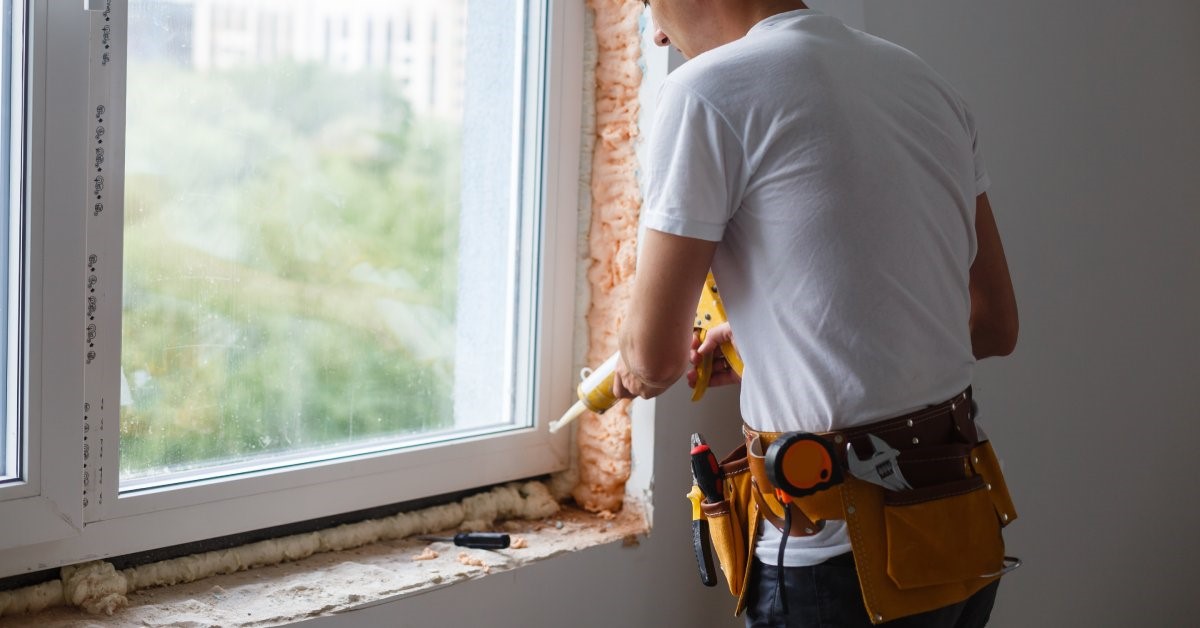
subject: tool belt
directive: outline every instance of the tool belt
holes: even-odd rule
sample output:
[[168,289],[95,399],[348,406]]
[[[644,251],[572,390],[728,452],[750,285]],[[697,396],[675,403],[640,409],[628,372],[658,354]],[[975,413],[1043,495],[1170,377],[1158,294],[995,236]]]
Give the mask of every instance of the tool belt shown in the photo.
[[[766,471],[765,452],[783,433],[760,432],[744,427],[746,442],[719,463],[724,477],[724,502],[697,504],[708,522],[713,548],[732,594],[737,597],[735,616],[746,606],[746,584],[759,528],[765,521],[783,531],[786,507],[792,509],[790,537],[814,535],[829,519],[846,521],[864,601],[872,623],[879,623],[961,602],[1020,563],[1005,557],[1001,529],[1017,517],[993,448],[975,426],[969,389],[949,400],[906,415],[866,425],[818,435],[829,441],[845,480],[825,490],[794,499],[788,506],[780,501]],[[846,445],[853,445],[855,452],[872,451],[877,438],[900,453],[895,459],[910,489],[890,490],[851,474]]]

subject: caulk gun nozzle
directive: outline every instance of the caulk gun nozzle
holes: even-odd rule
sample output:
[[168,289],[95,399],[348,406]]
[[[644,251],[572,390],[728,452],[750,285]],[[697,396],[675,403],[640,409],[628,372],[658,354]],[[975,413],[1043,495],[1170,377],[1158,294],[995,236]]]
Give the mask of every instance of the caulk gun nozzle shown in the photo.
[[587,406],[581,401],[577,401],[559,420],[549,423],[549,433],[555,433],[581,415],[587,410]]

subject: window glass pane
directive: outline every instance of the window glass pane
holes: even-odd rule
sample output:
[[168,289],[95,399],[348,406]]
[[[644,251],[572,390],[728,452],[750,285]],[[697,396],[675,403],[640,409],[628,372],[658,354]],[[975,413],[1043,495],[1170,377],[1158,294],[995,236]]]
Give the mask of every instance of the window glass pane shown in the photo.
[[20,422],[24,420],[16,403],[18,399],[19,330],[20,278],[21,265],[19,239],[23,208],[19,184],[21,175],[20,108],[23,72],[20,63],[22,55],[13,53],[22,45],[19,28],[14,32],[13,2],[6,0],[0,4],[3,15],[0,27],[0,195],[5,204],[4,220],[0,224],[0,295],[0,321],[5,332],[0,334],[0,382],[0,405],[4,410],[0,423],[0,483],[19,477],[18,454]]
[[[467,407],[455,400],[479,378],[509,381],[513,332],[503,301],[516,284],[511,272],[514,162],[509,151],[488,165],[488,173],[464,185],[463,150],[480,142],[471,129],[481,126],[510,142],[515,130],[511,106],[519,86],[514,47],[502,52],[509,74],[491,77],[487,90],[468,97],[467,47],[505,41],[494,33],[516,23],[516,6],[503,2],[508,22],[468,25],[466,0],[129,0],[120,467],[123,482],[207,469],[287,462],[299,456],[334,455],[514,426],[511,396],[492,394]],[[487,187],[488,212],[501,226],[487,234],[490,259],[481,259],[464,225],[479,209],[464,197],[481,185]],[[487,276],[489,297],[463,291]],[[462,315],[493,308],[491,317]]]

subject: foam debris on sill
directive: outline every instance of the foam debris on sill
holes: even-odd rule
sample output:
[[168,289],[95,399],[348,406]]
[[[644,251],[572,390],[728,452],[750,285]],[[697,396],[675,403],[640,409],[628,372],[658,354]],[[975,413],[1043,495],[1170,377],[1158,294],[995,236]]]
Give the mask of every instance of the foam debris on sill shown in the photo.
[[[632,539],[648,530],[639,507],[628,508],[611,522],[575,508],[558,506],[543,483],[529,482],[502,486],[459,502],[213,552],[204,553],[118,571],[102,560],[64,568],[60,580],[0,593],[0,615],[5,626],[95,627],[97,620],[86,613],[109,615],[102,625],[171,626],[181,625],[270,626],[333,613],[510,569],[556,555],[595,545]],[[411,535],[497,528],[520,536],[526,546],[497,551],[462,549],[447,543],[417,541]]]

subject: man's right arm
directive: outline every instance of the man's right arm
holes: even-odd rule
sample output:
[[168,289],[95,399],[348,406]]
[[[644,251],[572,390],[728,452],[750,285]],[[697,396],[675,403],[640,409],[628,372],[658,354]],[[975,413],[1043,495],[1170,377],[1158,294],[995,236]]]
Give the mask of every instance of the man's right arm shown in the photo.
[[970,327],[972,349],[976,359],[1010,354],[1015,348],[1019,327],[1016,301],[1002,244],[988,198],[985,192],[977,197],[976,219],[977,255],[970,269],[969,284],[971,302]]

